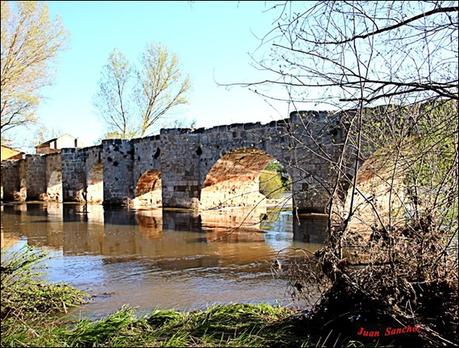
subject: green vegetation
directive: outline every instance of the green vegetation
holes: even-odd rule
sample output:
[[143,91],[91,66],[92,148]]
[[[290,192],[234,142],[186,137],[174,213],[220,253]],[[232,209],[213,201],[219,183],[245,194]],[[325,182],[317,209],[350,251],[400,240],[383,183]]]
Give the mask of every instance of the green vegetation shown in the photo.
[[35,251],[29,247],[16,252],[12,252],[6,255],[2,249],[1,295],[1,311],[2,329],[8,326],[10,320],[20,320],[35,319],[36,316],[55,312],[66,312],[68,308],[85,302],[85,293],[64,284],[46,284],[37,280],[38,272],[37,265],[46,255],[42,252]]
[[46,284],[38,280],[38,264],[46,255],[42,252],[37,252],[30,248],[26,248],[16,252],[5,252],[2,248],[1,285],[1,309],[0,313],[1,323],[1,346],[30,345],[29,340],[40,338],[44,334],[39,332],[48,330],[51,322],[56,319],[54,315],[61,313],[66,313],[68,308],[84,303],[87,296],[84,292],[64,284]]
[[137,318],[132,308],[124,307],[119,311],[99,321],[82,320],[73,327],[69,326],[64,329],[57,329],[49,332],[49,341],[64,346],[228,346],[270,346],[282,344],[287,345],[294,342],[295,337],[290,337],[289,326],[277,327],[275,325],[289,316],[291,312],[286,309],[263,305],[242,305],[213,306],[206,310],[188,313],[182,313],[170,310],[156,310],[149,316]]
[[120,310],[105,318],[97,321],[83,320],[76,322],[50,321],[45,324],[41,323],[33,323],[34,325],[19,324],[2,335],[2,346],[14,346],[18,345],[37,346],[172,346],[255,346],[291,345],[297,338],[292,333],[288,325],[280,326],[276,324],[289,315],[290,310],[263,305],[227,305],[212,307],[204,311],[185,313],[168,310],[157,310],[148,316],[137,318],[133,309],[125,306]]
[[2,346],[38,346],[81,347],[109,346],[130,347],[157,346],[171,347],[194,346],[202,347],[207,346],[250,347],[315,346],[309,336],[295,326],[291,320],[293,310],[265,305],[232,304],[213,306],[204,311],[184,313],[171,310],[155,310],[149,315],[140,318],[135,315],[134,309],[126,307],[98,321],[82,320],[72,322],[61,319],[49,320],[39,323],[17,323],[16,327],[11,328],[2,335]]
[[271,161],[266,167],[260,174],[260,192],[265,195],[269,199],[276,199],[281,198],[284,192],[289,191],[290,183],[289,179],[287,177],[287,173],[280,163],[276,161]]

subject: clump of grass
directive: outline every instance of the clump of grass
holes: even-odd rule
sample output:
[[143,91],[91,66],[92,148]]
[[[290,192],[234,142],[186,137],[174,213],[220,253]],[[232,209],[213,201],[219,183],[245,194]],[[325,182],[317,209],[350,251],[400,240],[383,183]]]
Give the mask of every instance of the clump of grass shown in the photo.
[[12,318],[19,320],[30,319],[37,316],[57,312],[67,312],[67,308],[72,307],[85,302],[86,294],[79,290],[64,284],[46,284],[38,279],[39,262],[47,256],[43,252],[27,247],[15,252],[7,253],[2,250],[1,289],[1,306],[0,317],[2,322]]
[[222,346],[236,347],[245,346],[259,347],[276,346],[299,346],[308,337],[299,335],[293,331],[287,320],[293,311],[288,309],[266,305],[247,305],[236,304],[230,305],[213,306],[204,311],[198,311],[186,313],[169,310],[156,310],[152,314],[140,318],[136,317],[134,309],[125,307],[109,316],[98,321],[82,320],[71,323],[56,321],[44,326],[38,325],[8,334],[7,339],[2,341],[6,345],[93,347],[159,346],[166,347],[189,346],[209,347]]
[[273,324],[283,320],[293,312],[285,308],[262,305],[231,304],[233,305],[221,305],[213,306],[204,311],[199,311],[188,313],[182,313],[170,311],[156,311],[145,320],[155,327],[155,339],[167,344],[178,339],[185,345],[212,346],[240,346],[246,339],[256,346],[266,346],[273,332],[268,328]]
[[268,325],[286,317],[291,312],[285,308],[275,307],[263,304],[257,305],[236,304],[229,306],[213,306],[203,312],[196,312],[191,314],[189,318],[190,324],[189,324],[192,334],[197,336],[205,333],[225,337],[232,337],[249,332],[257,332]]
[[137,319],[132,308],[125,307],[105,319],[94,322],[86,320],[80,321],[75,328],[62,333],[62,341],[71,346],[163,346],[167,347],[186,346],[280,346],[282,342],[279,338],[291,337],[287,342],[292,343],[292,333],[286,331],[287,327],[273,329],[275,324],[281,322],[291,315],[292,311],[285,308],[275,307],[267,305],[251,305],[236,304],[213,306],[204,311],[185,313],[169,310],[155,310],[151,315]]
[[134,309],[127,307],[123,307],[122,309],[101,320],[96,321],[84,320],[79,321],[74,328],[67,329],[62,331],[60,336],[63,341],[70,346],[113,346],[124,346],[130,338],[140,336],[143,332],[143,321],[136,318]]
[[[36,250],[30,247],[26,247],[14,252],[2,249],[1,254],[1,274],[0,279],[1,301],[0,317],[1,321],[1,346],[33,345],[38,346],[61,346],[62,341],[56,340],[59,336],[56,332],[60,329],[54,322],[60,313],[66,313],[68,308],[73,307],[85,302],[88,296],[84,292],[64,284],[48,284],[39,280],[40,262],[47,256],[44,252]],[[32,340],[36,344],[29,344]]]

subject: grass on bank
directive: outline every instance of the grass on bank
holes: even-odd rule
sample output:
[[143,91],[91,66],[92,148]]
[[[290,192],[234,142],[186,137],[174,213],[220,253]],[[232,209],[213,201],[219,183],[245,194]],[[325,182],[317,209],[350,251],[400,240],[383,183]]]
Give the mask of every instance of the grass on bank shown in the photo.
[[287,319],[293,312],[288,309],[266,305],[254,305],[234,304],[230,305],[213,306],[204,311],[200,311],[185,313],[169,310],[157,310],[149,315],[138,318],[134,309],[126,307],[98,321],[87,320],[69,321],[50,317],[42,321],[34,320],[20,321],[12,319],[6,324],[6,328],[2,328],[2,346],[13,346],[92,347],[96,346],[117,347],[161,346],[168,347],[199,346],[232,346],[236,347],[247,346],[257,347],[282,346],[307,346],[308,338],[295,334],[293,326],[289,325]]
[[137,318],[133,309],[126,307],[115,313],[99,321],[81,320],[75,325],[71,325],[46,332],[42,338],[29,342],[33,344],[68,346],[164,346],[169,347],[190,346],[286,346],[294,342],[295,336],[291,337],[288,327],[280,328],[275,325],[283,320],[290,314],[288,310],[265,305],[240,305],[233,305],[215,306],[203,311],[184,313],[168,310],[157,310],[145,317]]
[[69,308],[85,302],[89,295],[66,284],[47,284],[38,280],[37,266],[46,255],[31,248],[27,248],[13,253],[5,253],[2,249],[1,288],[1,346],[174,346],[301,346],[307,338],[293,333],[293,328],[287,320],[294,312],[290,309],[265,305],[250,305],[240,304],[213,306],[204,311],[185,313],[169,310],[156,310],[144,317],[137,317],[133,308],[125,307],[103,319],[96,321],[86,320],[72,320],[63,315]]

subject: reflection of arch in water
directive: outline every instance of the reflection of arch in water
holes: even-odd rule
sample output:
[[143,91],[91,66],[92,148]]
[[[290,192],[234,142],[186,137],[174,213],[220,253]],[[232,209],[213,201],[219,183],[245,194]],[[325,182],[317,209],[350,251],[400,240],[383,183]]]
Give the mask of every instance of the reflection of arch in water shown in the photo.
[[213,164],[204,181],[200,199],[201,209],[209,209],[229,207],[240,207],[261,206],[266,205],[266,197],[259,191],[260,183],[260,175],[263,170],[274,158],[269,154],[264,151],[253,148],[248,149],[237,149],[225,154]]
[[93,225],[97,224],[102,225],[104,224],[104,209],[102,205],[90,204],[88,204],[84,206],[82,214],[86,216],[88,223],[92,224]]
[[139,227],[139,231],[146,237],[151,239],[156,238],[161,238],[161,233],[163,228],[162,219],[162,212],[159,208],[154,210],[140,210],[136,211],[136,215],[135,216],[136,222]]
[[257,243],[265,241],[265,237],[263,233],[255,231],[241,230],[236,231],[220,230],[213,230],[205,234],[206,241],[210,243],[211,242],[239,243]]
[[162,203],[162,194],[161,175],[160,171],[156,170],[148,170],[141,175],[137,181],[135,191],[135,198],[132,202],[132,205],[136,207],[161,207]]
[[62,171],[59,169],[55,169],[57,170],[52,171],[48,178],[46,194],[47,194],[47,199],[53,201],[58,201],[58,202],[62,201],[62,194],[63,190],[62,181]]
[[86,197],[86,201],[90,203],[103,203],[103,172],[104,170],[102,162],[99,162],[92,166],[92,167],[89,171],[87,176]]
[[322,244],[326,242],[327,236],[328,220],[328,216],[324,214],[300,214],[299,216],[293,219],[293,237],[295,241],[318,244]]
[[260,223],[266,214],[268,210],[264,207],[246,208],[231,208],[220,210],[204,210],[200,212],[203,228],[206,232],[213,231],[241,231],[248,230],[246,231],[261,230]]

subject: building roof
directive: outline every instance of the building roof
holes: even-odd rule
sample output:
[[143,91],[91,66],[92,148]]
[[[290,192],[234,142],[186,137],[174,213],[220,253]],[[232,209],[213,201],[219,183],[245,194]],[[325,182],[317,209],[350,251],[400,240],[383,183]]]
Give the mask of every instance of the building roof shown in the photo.
[[70,137],[74,139],[80,139],[78,138],[73,136],[67,133],[65,133],[58,137],[53,138],[46,141],[35,146],[35,147],[39,147],[50,144],[52,142],[57,140],[58,139],[65,137]]
[[37,145],[35,146],[38,147],[42,146],[48,144],[49,144],[54,141],[58,139],[57,138],[53,138],[49,140],[44,142]]
[[13,148],[13,147],[5,145],[2,144],[1,146],[2,148],[6,148],[14,151],[21,152],[18,150]]
[[24,154],[24,152],[17,150],[8,146],[2,145],[1,146],[1,160],[5,160],[20,154]]

